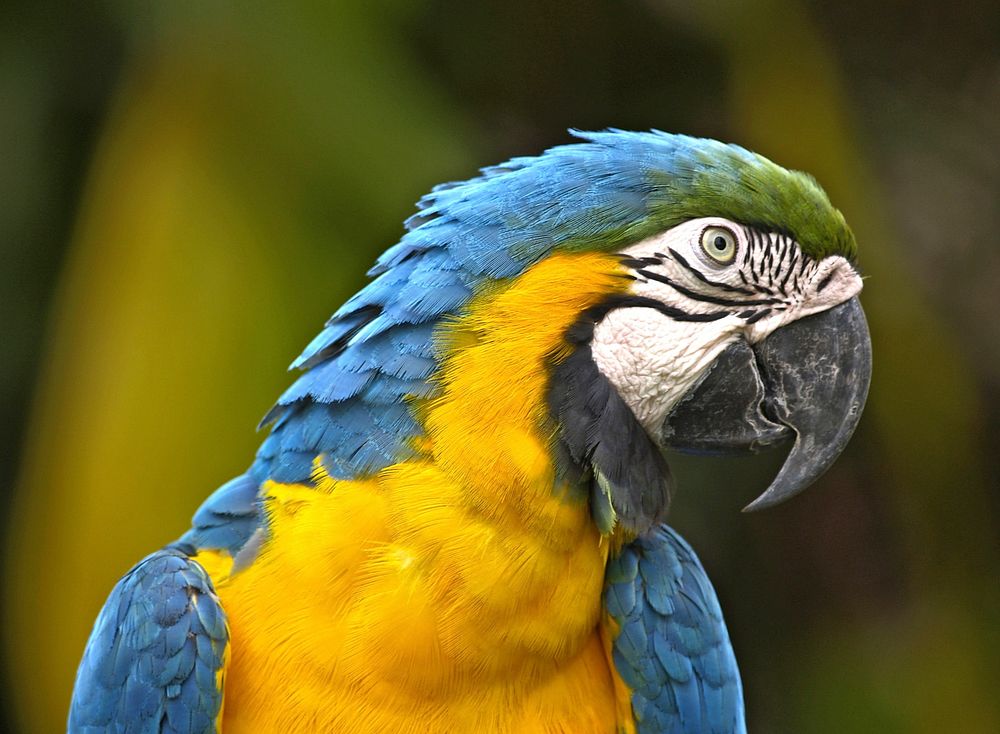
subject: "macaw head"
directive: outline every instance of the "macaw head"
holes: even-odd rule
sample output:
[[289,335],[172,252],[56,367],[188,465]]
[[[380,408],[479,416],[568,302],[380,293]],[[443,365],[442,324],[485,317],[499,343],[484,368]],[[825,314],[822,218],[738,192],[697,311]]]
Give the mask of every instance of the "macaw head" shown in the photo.
[[[827,469],[852,435],[865,401],[870,373],[870,343],[858,296],[862,286],[853,234],[815,181],[737,146],[679,135],[612,131],[576,134],[585,140],[484,170],[478,178],[438,187],[422,200],[405,236],[382,256],[370,274],[377,277],[342,307],[294,365],[308,370],[282,397],[270,416],[275,429],[258,454],[257,474],[283,481],[308,481],[317,458],[333,478],[367,475],[422,451],[420,439],[434,440],[446,428],[459,437],[489,421],[471,402],[444,415],[449,392],[478,391],[485,411],[494,380],[497,395],[515,388],[503,383],[508,372],[527,375],[541,352],[547,355],[545,402],[561,474],[590,484],[592,513],[599,527],[643,532],[666,514],[671,482],[664,449],[713,453],[751,451],[791,442],[791,451],[775,481],[749,508],[769,506],[802,490]],[[521,353],[528,367],[490,345],[555,328],[559,342]],[[603,277],[582,281],[580,261],[595,262]],[[455,323],[463,323],[468,336],[441,340]],[[502,410],[535,410],[527,398]]]
[[[665,176],[651,175],[647,208],[668,227],[618,250],[631,281],[628,288],[590,309],[570,333],[578,349],[556,369],[553,384],[554,409],[563,416],[563,446],[577,460],[588,452],[596,480],[592,501],[599,524],[603,506],[606,525],[619,522],[639,532],[661,519],[669,499],[670,473],[660,454],[666,448],[699,453],[749,453],[791,442],[792,447],[775,481],[747,509],[771,506],[805,489],[830,467],[853,433],[866,400],[871,368],[870,339],[858,296],[863,283],[854,263],[857,245],[843,217],[814,180],[735,146],[671,136],[673,158]],[[654,445],[647,459],[640,433],[621,429],[629,422],[586,407],[604,400],[628,410]]]
[[[598,523],[607,528],[617,523],[638,532],[661,520],[670,496],[670,472],[660,453],[666,449],[709,454],[754,452],[791,442],[792,447],[775,481],[747,509],[771,506],[805,489],[832,465],[854,431],[867,395],[871,366],[870,343],[865,318],[857,297],[863,282],[845,250],[815,257],[791,227],[753,223],[749,211],[742,216],[696,216],[622,250],[620,259],[632,279],[628,288],[588,310],[568,334],[578,347],[553,373],[553,407],[560,420],[563,447],[576,462],[586,455],[596,479],[592,501]],[[643,430],[622,429],[633,424]],[[789,178],[802,175],[781,171]]]

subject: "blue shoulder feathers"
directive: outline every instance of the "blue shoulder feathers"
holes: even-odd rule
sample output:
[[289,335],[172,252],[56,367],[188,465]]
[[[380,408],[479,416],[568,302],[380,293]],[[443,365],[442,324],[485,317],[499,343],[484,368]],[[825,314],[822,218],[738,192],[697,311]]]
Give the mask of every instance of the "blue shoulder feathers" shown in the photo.
[[662,524],[624,548],[619,556],[608,562],[604,607],[619,629],[612,642],[612,657],[616,670],[632,692],[632,706],[638,734],[746,734],[740,676],[717,597],[700,562],[688,544],[668,526]]
[[68,722],[69,734],[207,734],[215,731],[215,723],[223,698],[216,679],[223,665],[228,638],[226,619],[206,572],[181,549],[167,549],[148,556],[119,581],[98,617],[78,671]]

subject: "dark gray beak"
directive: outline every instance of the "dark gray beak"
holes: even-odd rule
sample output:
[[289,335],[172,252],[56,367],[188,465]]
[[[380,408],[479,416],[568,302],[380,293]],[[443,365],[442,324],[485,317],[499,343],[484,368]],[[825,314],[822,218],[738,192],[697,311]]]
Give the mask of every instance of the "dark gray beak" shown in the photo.
[[857,296],[829,310],[796,321],[781,328],[753,347],[741,340],[728,347],[665,420],[661,438],[662,446],[685,452],[715,454],[756,452],[795,439],[784,465],[770,486],[747,507],[747,511],[772,506],[804,490],[828,469],[843,450],[857,426],[867,396],[871,372],[871,347],[868,326]]

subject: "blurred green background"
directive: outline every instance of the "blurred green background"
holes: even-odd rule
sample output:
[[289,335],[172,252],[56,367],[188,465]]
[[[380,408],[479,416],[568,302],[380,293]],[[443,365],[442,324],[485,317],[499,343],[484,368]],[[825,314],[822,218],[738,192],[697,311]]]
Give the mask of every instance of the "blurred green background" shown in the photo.
[[338,304],[358,287],[376,254],[396,240],[415,200],[437,182],[470,176],[477,167],[568,141],[567,127],[663,128],[737,142],[817,176],[854,227],[861,247],[876,363],[869,407],[850,449],[814,490],[775,510],[744,516],[738,510],[764,486],[779,459],[678,461],[682,483],[672,522],[697,547],[719,590],[744,676],[750,730],[760,733],[1000,732],[1000,213],[1000,5],[989,0],[863,2],[619,0],[349,1],[330,3],[72,3],[8,0],[0,11],[0,345],[0,433],[5,533],[1,720],[11,732],[57,732],[63,724],[75,667],[94,617],[116,578],[141,556],[177,536],[204,495],[247,466],[260,438],[252,428],[291,378],[283,370]]

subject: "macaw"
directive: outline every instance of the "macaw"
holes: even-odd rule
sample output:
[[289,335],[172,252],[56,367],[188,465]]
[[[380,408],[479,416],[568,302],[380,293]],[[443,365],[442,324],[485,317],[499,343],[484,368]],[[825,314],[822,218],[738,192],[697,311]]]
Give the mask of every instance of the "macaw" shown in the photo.
[[734,733],[746,731],[740,675],[715,592],[693,549],[665,521],[673,486],[665,449],[708,453],[750,451],[793,442],[777,478],[749,508],[769,506],[804,489],[828,468],[850,439],[867,396],[871,357],[853,234],[815,180],[735,145],[664,132],[574,133],[581,141],[484,169],[473,179],[438,186],[421,200],[401,239],[376,261],[369,283],[340,307],[292,366],[303,372],[262,421],[271,428],[248,471],[210,494],[178,541],[144,558],[117,583],[96,622],[77,673],[67,727],[77,732],[542,732]]

